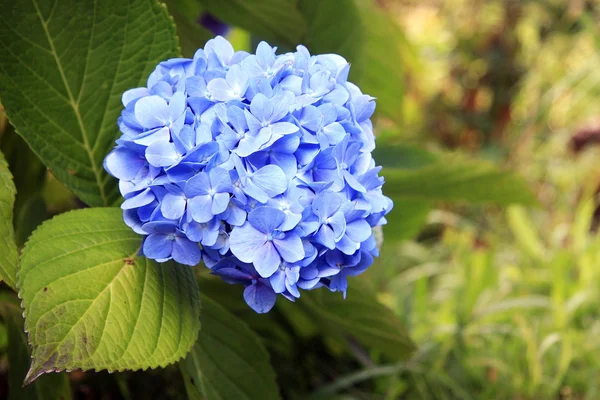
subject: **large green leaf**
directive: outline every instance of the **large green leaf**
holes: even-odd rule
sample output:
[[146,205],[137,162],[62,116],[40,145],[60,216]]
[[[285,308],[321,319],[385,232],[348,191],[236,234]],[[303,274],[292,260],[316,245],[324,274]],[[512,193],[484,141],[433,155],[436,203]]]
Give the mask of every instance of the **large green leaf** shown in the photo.
[[14,237],[13,218],[13,209],[16,192],[12,177],[7,164],[1,151],[0,154],[0,280],[5,282],[14,289],[15,287],[15,277],[18,259],[18,255]]
[[22,387],[22,383],[27,373],[30,356],[26,336],[23,330],[24,321],[21,315],[21,311],[19,307],[11,302],[3,301],[0,306],[0,310],[3,319],[7,327],[9,344],[7,353],[9,365],[8,373],[9,387],[8,400],[58,400],[56,399],[69,400],[72,396],[68,378],[65,373],[56,374],[44,376],[30,386]]
[[353,60],[350,78],[358,84],[363,92],[377,98],[377,112],[401,123],[402,117],[402,108],[404,93],[404,60],[402,52],[406,50],[407,44],[402,30],[387,12],[381,9],[375,0],[354,0],[359,7],[362,23],[364,27],[364,38],[359,58]]
[[308,307],[316,318],[322,321],[323,325],[344,337],[354,337],[366,347],[378,350],[388,358],[396,360],[407,359],[415,349],[415,345],[410,338],[405,328],[398,317],[389,309],[378,302],[373,292],[363,283],[359,279],[354,279],[349,286],[346,299],[339,293],[334,293],[324,290],[319,290],[308,293],[302,295],[300,302]]
[[535,198],[524,180],[514,172],[504,171],[486,161],[471,159],[456,155],[446,155],[419,168],[410,169],[390,168],[383,168],[382,173],[386,181],[384,188],[385,194],[391,197],[429,201],[433,200],[442,201],[464,201],[476,203],[492,203],[504,205],[514,203],[527,204],[531,205],[536,204]]
[[179,55],[179,50],[174,25],[164,5],[160,5],[154,0],[108,0],[100,2],[93,0],[0,0],[0,8],[3,13],[0,23],[0,95],[10,122],[55,175],[89,205],[111,205],[118,196],[116,182],[102,168],[103,159],[119,136],[116,121],[121,109],[121,95],[125,90],[142,85],[159,61]]
[[182,56],[192,58],[197,50],[203,47],[206,41],[212,38],[213,34],[198,23],[198,18],[202,12],[198,1],[194,0],[161,0],[167,5],[169,13],[175,21],[182,51]]
[[300,0],[299,5],[307,25],[307,29],[303,43],[314,54],[329,53],[333,52],[341,55],[352,62],[359,59],[363,36],[363,27],[360,14],[354,0],[323,1],[319,0]]
[[201,316],[202,334],[185,360],[180,363],[190,398],[198,398],[200,393],[206,400],[252,400],[257,399],[266,400],[279,398],[278,388],[275,379],[275,374],[269,362],[269,356],[260,339],[245,323],[210,299],[202,295],[203,312]]
[[142,238],[123,223],[120,208],[97,208],[68,212],[46,222],[34,232],[23,251],[17,282],[26,320],[26,328],[33,351],[31,367],[26,381],[30,382],[43,373],[77,368],[115,371],[154,368],[173,363],[185,356],[197,338],[199,327],[199,299],[197,283],[192,269],[170,262],[162,264],[137,256]]
[[302,15],[298,8],[295,0],[256,0],[250,1],[240,0],[217,1],[213,0],[199,0],[204,9],[223,21],[240,27],[263,39],[271,41],[275,44],[284,44],[290,46],[295,46],[301,42],[306,30],[306,24]]

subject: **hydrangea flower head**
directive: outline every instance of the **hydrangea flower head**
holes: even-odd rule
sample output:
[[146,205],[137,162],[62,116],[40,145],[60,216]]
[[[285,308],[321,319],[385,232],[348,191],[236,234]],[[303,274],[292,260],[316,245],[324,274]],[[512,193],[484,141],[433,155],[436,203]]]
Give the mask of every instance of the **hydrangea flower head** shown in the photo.
[[382,192],[383,181],[371,155],[375,142],[370,118],[375,108],[375,100],[348,81],[349,64],[340,56],[333,54],[311,56],[305,47],[299,45],[296,52],[277,55],[276,50],[262,41],[254,54],[234,51],[229,42],[219,36],[211,40],[190,59],[173,59],[160,63],[149,77],[146,86],[129,90],[122,95],[123,110],[117,123],[122,134],[115,148],[105,159],[105,169],[119,180],[125,222],[136,232],[144,236],[142,251],[146,257],[162,262],[170,259],[193,266],[201,262],[227,282],[245,285],[244,299],[257,313],[269,312],[279,294],[291,300],[300,297],[300,291],[323,287],[346,294],[348,277],[358,275],[368,268],[378,254],[373,228],[382,225],[393,204]]

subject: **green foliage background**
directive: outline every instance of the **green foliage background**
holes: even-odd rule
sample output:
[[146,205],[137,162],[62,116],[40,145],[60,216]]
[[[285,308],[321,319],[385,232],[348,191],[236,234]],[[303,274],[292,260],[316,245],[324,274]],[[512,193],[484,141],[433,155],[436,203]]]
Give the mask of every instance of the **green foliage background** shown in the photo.
[[[599,122],[600,4],[595,1],[371,0],[157,0],[98,1],[0,0],[0,280],[0,398],[213,399],[595,399],[600,389],[599,292],[600,243],[597,233],[600,211]],[[375,158],[387,180],[383,191],[396,202],[385,229],[381,257],[367,273],[351,281],[347,300],[322,290],[304,294],[296,304],[280,300],[268,315],[256,315],[241,301],[241,290],[208,276],[204,269],[154,263],[136,255],[140,239],[121,222],[115,181],[100,166],[116,136],[121,92],[144,82],[156,62],[179,55],[190,56],[213,35],[196,21],[206,11],[232,26],[228,38],[238,50],[249,50],[262,38],[285,52],[303,43],[314,53],[337,52],[352,62],[350,80],[377,99]]]

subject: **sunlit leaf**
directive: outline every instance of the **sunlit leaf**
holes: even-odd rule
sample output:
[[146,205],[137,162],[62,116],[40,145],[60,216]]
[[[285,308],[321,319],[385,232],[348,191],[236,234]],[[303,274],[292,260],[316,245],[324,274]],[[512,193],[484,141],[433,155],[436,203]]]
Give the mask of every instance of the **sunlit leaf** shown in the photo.
[[119,371],[154,368],[173,363],[185,356],[196,340],[199,328],[199,305],[198,288],[192,269],[169,262],[162,264],[137,256],[142,238],[123,223],[120,209],[98,208],[73,211],[60,215],[45,223],[33,233],[23,252],[18,280],[19,294],[22,298],[29,340],[33,350],[31,367],[25,382],[30,382],[46,372],[75,369]]
[[13,223],[13,209],[16,192],[12,176],[2,153],[0,151],[0,279],[15,289],[15,277],[18,259],[17,248],[15,243]]

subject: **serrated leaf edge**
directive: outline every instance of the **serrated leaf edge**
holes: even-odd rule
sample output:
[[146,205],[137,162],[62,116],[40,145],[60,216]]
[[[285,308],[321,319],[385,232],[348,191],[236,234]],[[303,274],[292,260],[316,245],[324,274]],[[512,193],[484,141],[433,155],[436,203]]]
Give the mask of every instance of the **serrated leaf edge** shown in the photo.
[[[34,371],[32,368],[34,359],[33,355],[34,347],[30,339],[30,333],[27,327],[28,319],[25,315],[26,308],[24,304],[24,300],[22,296],[20,284],[21,279],[20,274],[20,261],[21,257],[19,257],[19,263],[17,269],[16,278],[17,295],[20,301],[21,315],[25,321],[24,332],[26,333],[28,345],[31,351],[30,359],[32,364],[23,382],[23,387],[33,383],[36,379],[45,374],[50,373],[66,372],[67,373],[78,370],[85,372],[88,371],[96,372],[103,371],[110,373],[132,371],[142,371],[153,370],[166,367],[166,366],[178,363],[184,359],[193,348],[193,345],[187,352],[177,359],[167,363],[159,363],[155,365],[151,365],[145,368],[136,369],[118,368],[115,369],[105,368],[98,369],[94,368],[76,368],[68,369],[52,368],[45,370]],[[25,251],[29,245],[31,240],[35,233],[41,230],[52,221],[55,217],[45,221],[32,232],[23,248],[21,255],[25,253]],[[201,327],[194,333],[193,342],[197,342]],[[75,213],[82,210],[72,210],[58,215],[62,216]],[[109,209],[115,207],[96,207],[93,209]],[[135,254],[129,258],[134,257],[138,253],[137,249]],[[124,263],[127,258],[123,258]],[[200,297],[198,302],[201,304]]]

